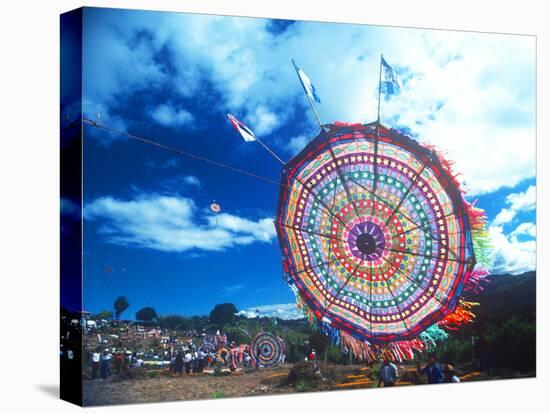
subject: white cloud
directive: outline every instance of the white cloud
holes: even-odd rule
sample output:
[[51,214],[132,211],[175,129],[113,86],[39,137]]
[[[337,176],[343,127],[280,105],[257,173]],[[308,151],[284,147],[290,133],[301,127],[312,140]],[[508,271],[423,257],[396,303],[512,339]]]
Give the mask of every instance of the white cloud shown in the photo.
[[193,115],[189,112],[183,109],[176,109],[170,106],[165,104],[161,104],[152,109],[150,113],[151,117],[160,124],[164,126],[171,127],[175,127],[185,125],[192,123],[194,119]]
[[208,220],[211,226],[216,226],[219,228],[235,233],[243,233],[247,234],[255,240],[267,242],[273,238],[274,234],[274,226],[272,218],[265,218],[255,221],[225,213],[215,215],[208,216]]
[[245,285],[243,284],[234,284],[236,285],[225,286],[223,289],[226,295],[234,295],[242,291],[245,287]]
[[536,269],[536,240],[518,241],[515,235],[505,235],[501,226],[489,226],[489,233],[491,240],[494,263],[491,273],[498,274],[505,274],[503,273],[517,274]]
[[536,227],[535,223],[521,223],[521,224],[517,226],[515,230],[511,233],[510,234],[510,239],[517,242],[518,240],[518,236],[536,237]]
[[[528,222],[520,223],[513,231],[508,234],[504,233],[504,226],[513,222],[519,212],[526,212],[533,211],[536,206],[536,191],[535,186],[529,186],[524,192],[514,193],[510,193],[506,198],[505,202],[507,206],[500,211],[494,218],[489,227],[489,234],[492,246],[492,254],[494,263],[492,273],[507,273],[516,274],[535,269],[536,263],[536,227],[535,223]],[[518,238],[523,235],[524,241]]]
[[[265,218],[256,221],[224,213],[216,217],[210,213],[202,213],[191,198],[163,196],[158,194],[143,194],[132,200],[121,200],[109,196],[99,198],[86,205],[84,211],[85,219],[99,222],[99,233],[103,235],[108,242],[121,245],[141,247],[169,252],[183,252],[191,250],[220,251],[240,245],[248,245],[255,242],[270,243],[275,237],[275,230],[271,219]],[[201,221],[200,214],[206,214]]]
[[274,130],[280,125],[280,120],[278,116],[262,105],[257,108],[252,114],[248,115],[247,119],[250,123],[251,127],[253,131],[256,135],[261,137],[262,135],[271,133]]
[[506,198],[506,203],[508,207],[503,208],[496,216],[492,223],[492,225],[498,226],[510,223],[516,216],[518,212],[524,212],[533,211],[536,207],[536,190],[535,186],[531,185],[524,192],[518,193],[511,193]]
[[493,219],[493,224],[498,225],[500,225],[511,222],[515,217],[517,212],[515,210],[507,208],[503,208],[495,217],[494,221]]
[[530,211],[535,209],[536,205],[536,190],[535,186],[531,185],[525,192],[519,193],[512,193],[507,196],[507,201],[510,205],[513,210],[520,211]]
[[190,175],[191,176],[187,176],[183,177],[183,182],[186,184],[193,186],[200,186],[200,181],[197,177]]
[[293,155],[293,156],[299,153],[311,139],[312,138],[305,135],[300,135],[290,138],[284,145],[283,143],[283,147]]
[[[243,113],[258,133],[275,133],[299,111],[304,111],[312,126],[315,122],[290,61],[293,56],[315,84],[323,104],[317,105],[322,121],[370,122],[376,119],[378,71],[381,51],[403,79],[405,86],[401,95],[382,103],[382,120],[395,125],[407,126],[424,141],[434,144],[456,162],[456,169],[471,194],[489,193],[503,187],[512,187],[535,174],[535,37],[445,31],[304,22],[291,25],[283,34],[275,35],[269,31],[270,20],[232,17],[110,11],[111,21],[93,26],[99,41],[88,40],[86,53],[98,55],[86,68],[104,74],[92,95],[96,97],[105,96],[111,103],[120,102],[112,98],[130,90],[153,89],[160,85],[174,85],[183,98],[202,96],[208,103],[208,110]],[[167,49],[171,52],[175,73],[170,76],[155,58],[155,54]],[[219,97],[214,106],[202,92],[205,84],[212,86]],[[117,13],[133,13],[131,19],[124,15],[125,27],[113,23],[121,18]],[[150,31],[151,37],[143,36],[136,42],[134,34],[141,30]],[[106,51],[99,43],[114,44]]]
[[236,314],[250,318],[256,318],[256,310],[259,310],[260,314],[260,317],[275,317],[288,320],[293,319],[300,319],[304,317],[301,311],[297,307],[295,303],[289,303],[285,304],[281,304],[263,305],[255,307],[251,307],[240,311]]
[[190,187],[199,188],[201,187],[201,181],[196,176],[190,175],[176,175],[178,176],[169,177],[164,179],[159,182],[161,186],[168,191],[173,193],[178,194],[185,190],[189,189]]

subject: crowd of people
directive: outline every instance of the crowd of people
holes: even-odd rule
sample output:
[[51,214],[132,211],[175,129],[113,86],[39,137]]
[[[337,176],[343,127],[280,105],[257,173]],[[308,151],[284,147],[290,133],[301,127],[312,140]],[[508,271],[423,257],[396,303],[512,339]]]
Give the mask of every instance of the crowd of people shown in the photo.
[[133,352],[123,347],[102,348],[101,344],[86,356],[91,370],[90,379],[94,380],[99,378],[108,379],[113,373],[118,375],[132,368],[137,368],[147,365],[153,367],[169,367],[170,371],[175,375],[203,373],[205,368],[226,367],[232,371],[241,366],[245,368],[258,368],[248,344],[237,346],[233,343],[223,342],[226,337],[218,332],[216,336],[220,338],[217,346],[204,347],[196,344],[197,340],[189,339],[183,343],[172,339],[163,344],[163,349],[156,350],[152,349],[146,352]]

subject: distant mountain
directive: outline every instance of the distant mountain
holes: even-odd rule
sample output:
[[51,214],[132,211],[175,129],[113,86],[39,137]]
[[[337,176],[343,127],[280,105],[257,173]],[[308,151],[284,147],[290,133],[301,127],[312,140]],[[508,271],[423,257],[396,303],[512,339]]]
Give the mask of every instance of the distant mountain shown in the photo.
[[474,309],[478,319],[490,321],[513,315],[521,315],[531,318],[535,318],[536,308],[536,271],[532,271],[517,275],[492,275],[488,277],[489,282],[484,284],[484,289],[479,295],[465,295],[467,300],[475,301],[481,304]]

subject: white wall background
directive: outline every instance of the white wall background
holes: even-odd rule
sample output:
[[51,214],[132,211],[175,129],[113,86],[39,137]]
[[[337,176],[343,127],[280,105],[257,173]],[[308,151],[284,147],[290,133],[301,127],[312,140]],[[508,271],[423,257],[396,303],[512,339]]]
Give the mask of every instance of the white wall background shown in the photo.
[[[0,184],[0,281],[0,362],[0,408],[5,412],[75,412],[77,408],[57,399],[58,365],[58,207],[58,95],[59,85],[58,14],[83,5],[77,1],[13,1],[3,3],[0,19]],[[549,389],[548,338],[548,305],[542,301],[549,290],[543,255],[549,221],[545,218],[548,171],[545,161],[548,133],[548,115],[549,32],[544,2],[535,0],[509,1],[472,1],[400,0],[375,2],[344,0],[330,2],[278,0],[272,1],[228,0],[87,0],[86,5],[316,20],[513,33],[537,34],[538,38],[538,218],[538,357],[538,379],[465,384],[458,386],[414,387],[386,390],[364,390],[284,396],[131,406],[101,409],[125,413],[201,411],[206,412],[254,412],[269,413],[306,411],[310,413],[339,412],[425,412],[466,413],[541,412]],[[94,407],[86,412],[94,413],[100,410]]]

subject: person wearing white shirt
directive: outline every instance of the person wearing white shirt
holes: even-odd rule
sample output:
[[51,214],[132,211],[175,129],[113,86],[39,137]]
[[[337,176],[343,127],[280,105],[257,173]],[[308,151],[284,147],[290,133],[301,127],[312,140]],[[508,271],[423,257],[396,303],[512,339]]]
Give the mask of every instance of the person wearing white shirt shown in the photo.
[[91,379],[93,380],[98,378],[99,377],[99,373],[101,360],[101,353],[97,349],[92,355],[92,372]]
[[190,374],[191,368],[191,363],[193,358],[191,353],[188,349],[184,357],[184,362],[185,370],[186,374]]

